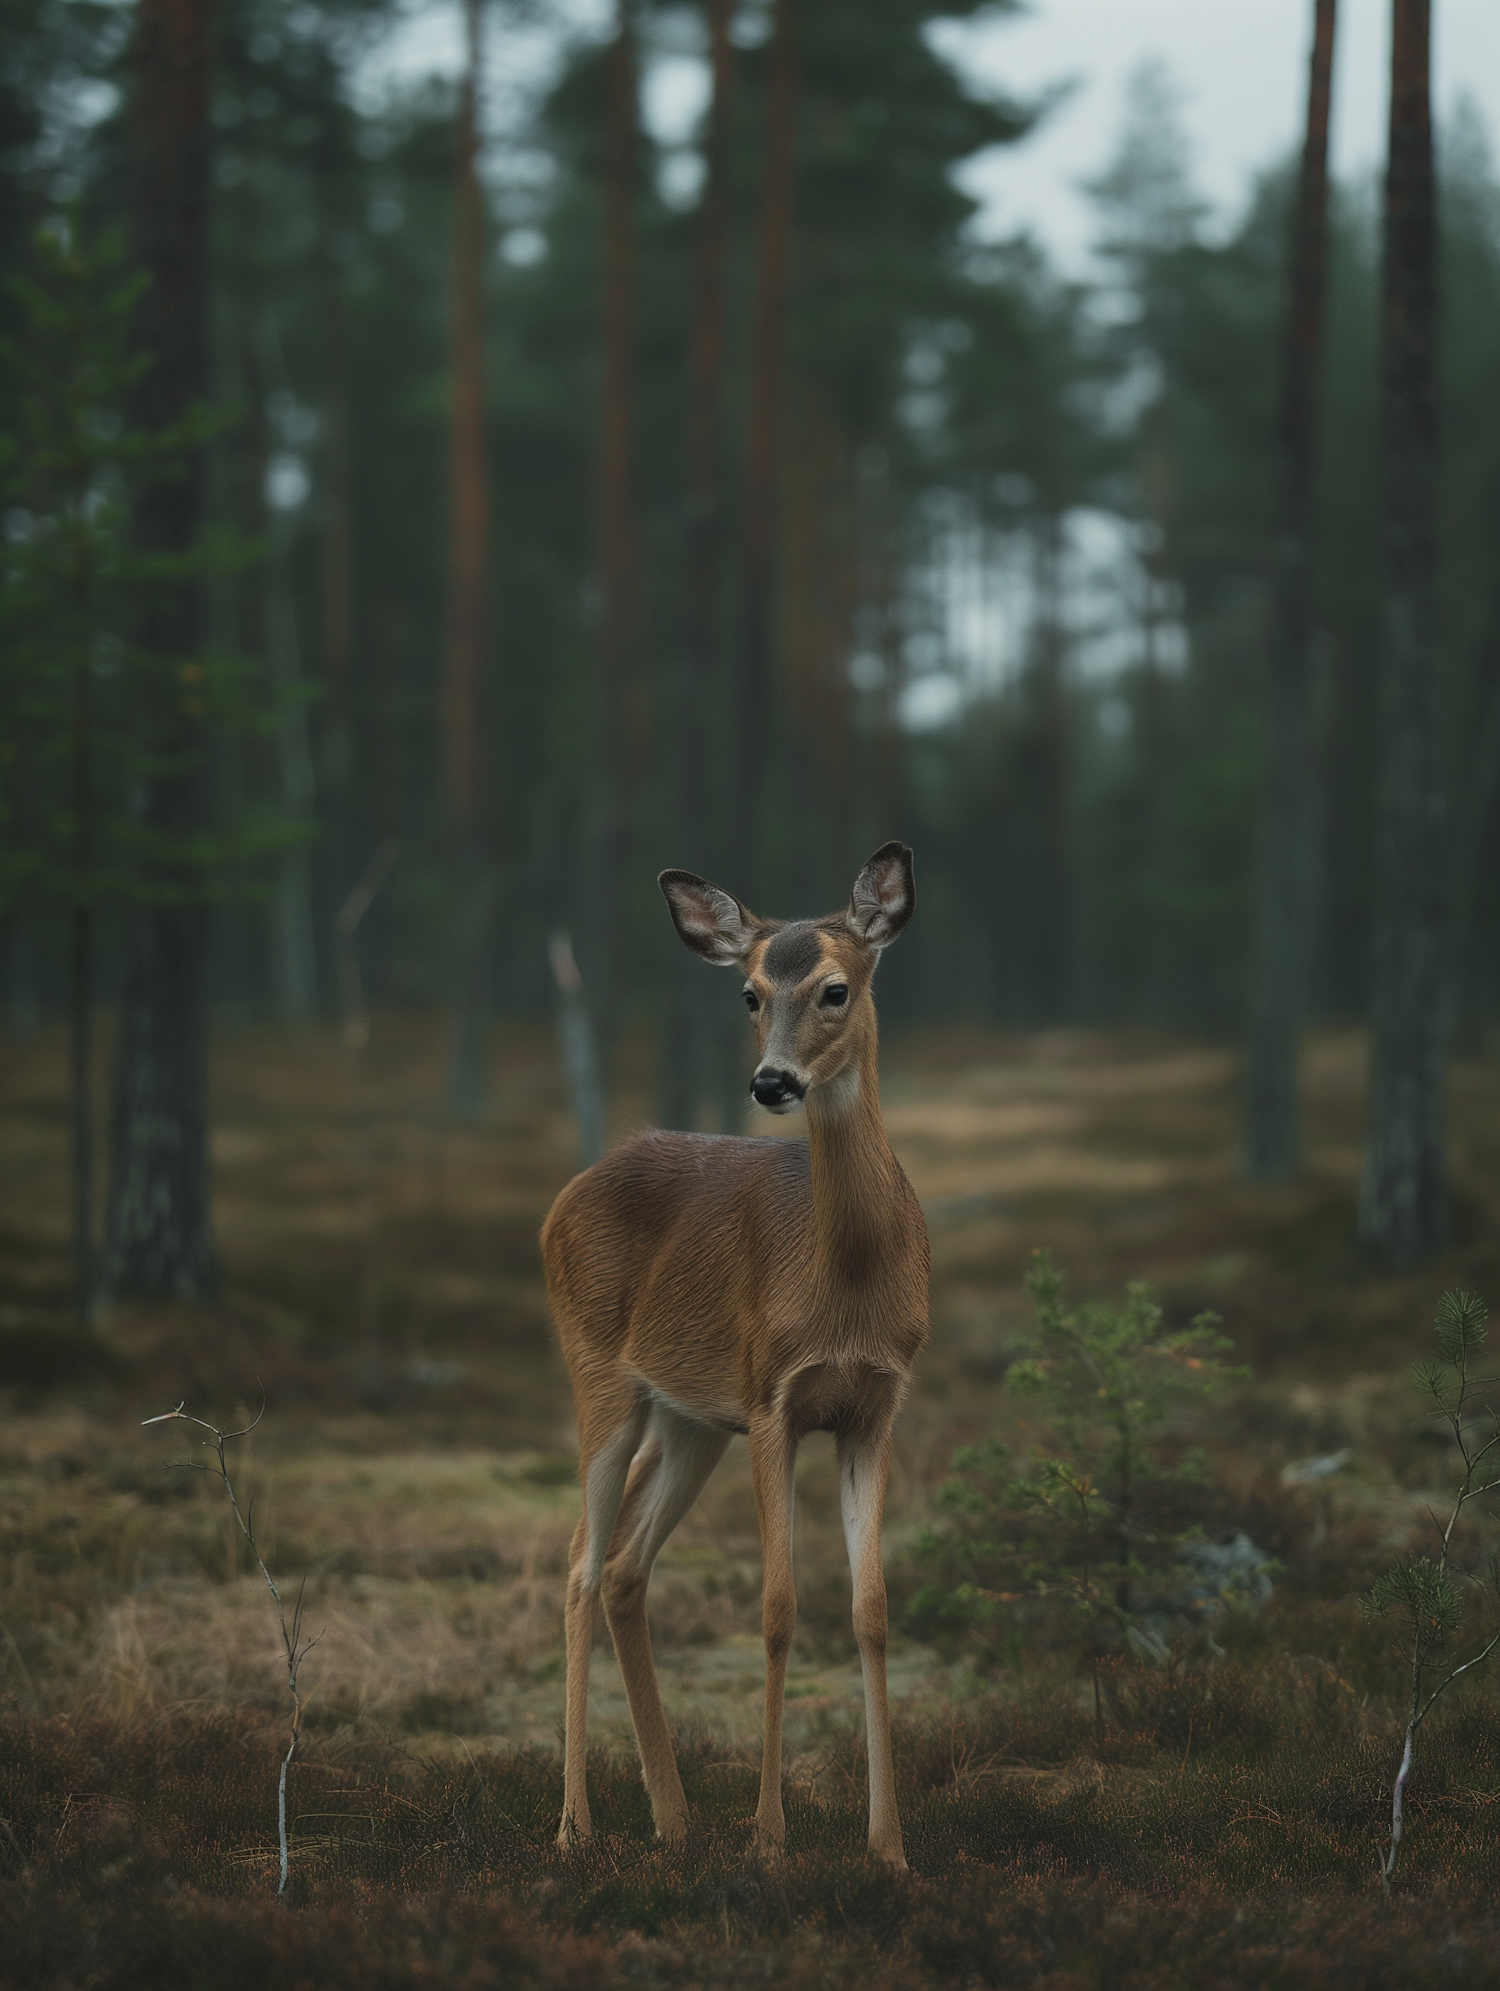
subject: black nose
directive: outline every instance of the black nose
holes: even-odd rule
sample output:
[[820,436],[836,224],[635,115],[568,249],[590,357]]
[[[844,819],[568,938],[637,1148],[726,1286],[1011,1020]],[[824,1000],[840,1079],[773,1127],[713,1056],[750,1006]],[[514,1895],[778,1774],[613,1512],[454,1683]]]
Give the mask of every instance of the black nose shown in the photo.
[[804,1090],[791,1075],[776,1071],[759,1071],[754,1076],[751,1087],[752,1096],[756,1103],[764,1107],[769,1107],[783,1104],[790,1099],[801,1100]]

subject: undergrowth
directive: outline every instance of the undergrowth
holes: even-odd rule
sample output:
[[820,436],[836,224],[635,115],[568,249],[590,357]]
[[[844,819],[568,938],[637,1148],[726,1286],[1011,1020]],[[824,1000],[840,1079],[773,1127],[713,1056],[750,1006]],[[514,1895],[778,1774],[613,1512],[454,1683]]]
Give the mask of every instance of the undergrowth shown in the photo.
[[1490,1982],[1500,1923],[1492,1881],[1500,1851],[1500,1728],[1495,1700],[1465,1694],[1435,1725],[1409,1800],[1418,1855],[1394,1905],[1381,1902],[1377,1865],[1386,1805],[1386,1710],[1330,1684],[1324,1669],[1228,1662],[1172,1671],[1118,1661],[1109,1668],[1103,1737],[1073,1688],[1032,1683],[1012,1701],[991,1694],[929,1724],[897,1729],[898,1774],[912,1875],[896,1881],[865,1858],[859,1735],[837,1726],[788,1779],[788,1858],[767,1868],[749,1850],[757,1768],[751,1755],[696,1736],[680,1752],[696,1826],[681,1848],[656,1845],[634,1761],[599,1751],[590,1767],[597,1837],[574,1855],[554,1847],[561,1767],[552,1752],[471,1750],[439,1762],[364,1733],[315,1744],[293,1771],[291,1907],[275,1907],[274,1734],[229,1715],[125,1726],[50,1720],[1,1726],[0,1985],[70,1988],[154,1982],[227,1991],[279,1981],[335,1986],[679,1984],[1152,1986],[1350,1985]]

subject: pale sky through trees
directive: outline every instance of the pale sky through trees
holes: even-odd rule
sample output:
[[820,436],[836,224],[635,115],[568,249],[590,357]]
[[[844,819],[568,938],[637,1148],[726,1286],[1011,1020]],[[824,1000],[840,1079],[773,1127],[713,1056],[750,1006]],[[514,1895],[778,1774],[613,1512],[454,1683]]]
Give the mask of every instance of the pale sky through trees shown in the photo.
[[[992,236],[1031,227],[1070,269],[1085,263],[1095,220],[1081,185],[1108,157],[1123,118],[1128,79],[1144,61],[1162,60],[1182,93],[1182,120],[1192,145],[1196,177],[1216,216],[1233,217],[1255,171],[1288,154],[1300,139],[1311,10],[1309,0],[1037,0],[1025,16],[951,24],[938,43],[977,76],[1025,95],[1073,78],[1076,87],[1033,139],[974,162],[966,183],[984,204],[979,227]],[[1384,149],[1390,0],[1341,0],[1331,145],[1335,177],[1346,180],[1376,171]],[[1441,119],[1465,91],[1477,101],[1492,135],[1500,130],[1500,0],[1435,0],[1435,104]],[[519,33],[498,8],[491,57],[493,122],[503,129],[525,95],[547,79],[562,27],[603,30],[609,13],[602,0],[557,0]],[[680,144],[690,139],[705,94],[702,67],[692,53],[692,17],[683,15],[681,53],[663,53],[645,79],[645,113],[658,139]],[[457,71],[460,56],[457,7],[414,3],[407,24],[370,64],[369,76]],[[684,200],[692,196],[692,161],[682,158],[675,177]]]
[[[1161,66],[1176,93],[1196,188],[1205,199],[1210,226],[1230,227],[1242,212],[1257,172],[1290,157],[1302,140],[1312,0],[1035,0],[1023,14],[947,23],[933,37],[942,51],[977,79],[1026,98],[1071,80],[1073,87],[1029,140],[978,157],[964,172],[964,184],[982,203],[975,232],[993,239],[1030,229],[1069,273],[1087,274],[1099,216],[1084,186],[1114,154],[1128,113],[1131,81],[1146,63]],[[902,712],[917,730],[949,722],[967,698],[1013,675],[1023,660],[1033,611],[1029,567],[957,520],[934,540],[933,563],[915,585],[927,608],[911,649]],[[521,263],[545,252],[544,238],[526,219],[547,162],[524,148],[525,108],[550,81],[567,36],[608,34],[613,15],[609,0],[494,0],[488,87],[491,179],[503,220],[502,253]],[[1132,659],[1142,573],[1133,539],[1119,519],[1087,511],[1071,513],[1065,536],[1062,589],[1075,669],[1098,682]],[[1388,106],[1390,0],[1340,0],[1330,159],[1338,181],[1369,180],[1381,170]],[[656,15],[653,56],[642,66],[643,117],[667,153],[662,190],[685,207],[696,199],[699,164],[694,142],[708,91],[696,8]],[[1492,137],[1500,133],[1500,0],[1434,0],[1434,101],[1441,123],[1467,93]],[[366,64],[367,87],[428,72],[457,73],[460,57],[458,7],[410,0],[407,24]],[[1187,646],[1171,600],[1158,603],[1160,657],[1169,667],[1184,660]]]

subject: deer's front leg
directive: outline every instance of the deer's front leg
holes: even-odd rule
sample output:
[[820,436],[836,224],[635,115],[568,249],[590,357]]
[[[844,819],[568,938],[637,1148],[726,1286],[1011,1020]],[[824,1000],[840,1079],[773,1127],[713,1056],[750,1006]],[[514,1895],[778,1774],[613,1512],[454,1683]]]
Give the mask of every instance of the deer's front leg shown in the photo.
[[840,1434],[837,1445],[842,1516],[851,1571],[853,1599],[853,1628],[861,1658],[865,1698],[869,1783],[869,1846],[872,1853],[897,1869],[906,1866],[895,1792],[886,1673],[887,1603],[881,1552],[881,1528],[891,1449],[891,1432]]
[[779,1856],[786,1835],[781,1789],[783,1712],[786,1668],[797,1616],[792,1557],[793,1485],[797,1440],[779,1419],[770,1419],[750,1431],[750,1451],[763,1557],[763,1628],[766,1662],[763,1757],[756,1825],[756,1844],[766,1855]]

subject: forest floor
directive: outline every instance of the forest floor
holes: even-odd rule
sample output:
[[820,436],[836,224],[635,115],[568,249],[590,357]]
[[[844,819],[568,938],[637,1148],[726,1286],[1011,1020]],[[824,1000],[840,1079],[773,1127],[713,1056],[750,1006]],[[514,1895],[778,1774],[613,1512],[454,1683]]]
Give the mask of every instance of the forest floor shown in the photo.
[[[547,1325],[535,1233],[570,1168],[571,1134],[551,1032],[514,1026],[495,1035],[491,1109],[463,1126],[441,1108],[445,1042],[439,1018],[386,1015],[357,1060],[325,1029],[224,1032],[214,1048],[214,1174],[226,1293],[217,1307],[117,1310],[85,1338],[67,1320],[64,1045],[54,1034],[0,1043],[0,1985],[374,1985],[1022,1984],[1035,1986],[1491,1984],[1500,1925],[1500,1695],[1481,1682],[1434,1723],[1413,1787],[1403,1886],[1387,1905],[1375,1880],[1399,1735],[1397,1662],[1356,1601],[1452,1480],[1408,1377],[1447,1286],[1500,1296],[1500,1057],[1488,1046],[1453,1067],[1456,1240],[1444,1262],[1398,1278],[1367,1264],[1351,1242],[1362,1122],[1363,1042],[1353,1033],[1315,1036],[1305,1058],[1308,1166],[1297,1185],[1249,1188],[1234,1170],[1235,1054],[1220,1046],[1144,1032],[898,1033],[882,1050],[886,1121],[932,1230],[934,1336],[900,1427],[886,1527],[899,1778],[912,1877],[896,1883],[862,1858],[860,1698],[830,1441],[807,1443],[797,1474],[799,1626],[788,1683],[788,1858],[768,1869],[748,1849],[760,1728],[759,1558],[744,1443],[738,1442],[659,1562],[650,1606],[664,1696],[698,1823],[682,1851],[653,1844],[614,1662],[601,1631],[592,1669],[594,1847],[568,1859],[556,1853],[564,1553],[578,1505],[568,1384]],[[1213,1308],[1251,1378],[1203,1415],[1205,1528],[1245,1531],[1281,1564],[1274,1599],[1156,1665],[1114,1661],[1102,1734],[1065,1650],[934,1648],[899,1629],[920,1576],[911,1549],[957,1446],[989,1434],[1026,1439],[1003,1374],[1031,1314],[1020,1280],[1043,1244],[1081,1297],[1151,1280],[1173,1325]],[[291,1776],[292,1909],[273,1909],[276,1761],[287,1704],[275,1622],[211,1478],[174,1469],[188,1427],[140,1425],[178,1402],[218,1423],[245,1423],[265,1395],[264,1420],[230,1455],[273,1571],[294,1587],[308,1571],[307,1744]],[[619,1131],[650,1118],[644,1052],[625,1072]],[[1288,1486],[1287,1462],[1349,1450],[1338,1474]]]

